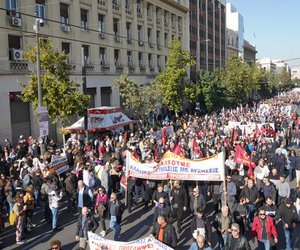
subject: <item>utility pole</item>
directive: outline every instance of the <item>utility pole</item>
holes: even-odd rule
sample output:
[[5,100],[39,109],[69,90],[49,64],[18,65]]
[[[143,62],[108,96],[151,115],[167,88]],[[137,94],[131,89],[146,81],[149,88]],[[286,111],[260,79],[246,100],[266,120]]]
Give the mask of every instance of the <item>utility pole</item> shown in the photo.
[[[37,76],[38,94],[38,111],[39,113],[42,108],[42,92],[41,81],[40,62],[40,52],[39,33],[39,28],[44,25],[44,23],[43,19],[39,18],[36,12],[35,22],[33,27],[35,31],[36,37],[36,44],[37,48],[36,57],[36,64],[37,70],[36,68]],[[41,150],[41,156],[45,151],[45,136],[41,135],[42,143],[40,148]]]
[[[82,77],[83,85],[83,94],[86,94],[87,87],[86,74],[86,59],[84,53],[84,49],[82,46],[81,50],[82,58]],[[84,127],[86,138],[86,142],[90,141],[89,140],[88,126],[88,122],[87,107],[85,107],[84,116]]]

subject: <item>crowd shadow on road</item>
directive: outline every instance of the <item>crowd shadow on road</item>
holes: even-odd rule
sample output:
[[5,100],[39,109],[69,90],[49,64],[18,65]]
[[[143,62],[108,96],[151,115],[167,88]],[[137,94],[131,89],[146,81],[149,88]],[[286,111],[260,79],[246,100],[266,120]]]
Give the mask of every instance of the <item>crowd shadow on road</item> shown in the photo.
[[[15,227],[11,226],[7,223],[4,232],[2,232],[1,237],[2,241],[3,241],[2,245],[3,249],[22,250],[28,250],[40,244],[48,241],[55,237],[56,233],[53,234],[51,224],[47,223],[44,219],[44,208],[42,207],[37,209],[33,216],[33,222],[37,226],[30,232],[24,232],[24,239],[26,239],[26,243],[20,246],[16,245],[16,238],[15,231],[16,231]],[[67,212],[65,201],[59,211],[59,222],[58,220],[59,225],[62,225],[57,233],[61,232],[66,226],[73,224],[77,219],[77,215],[76,217]],[[73,249],[71,248],[65,248],[68,249]],[[77,244],[76,242],[73,244]]]

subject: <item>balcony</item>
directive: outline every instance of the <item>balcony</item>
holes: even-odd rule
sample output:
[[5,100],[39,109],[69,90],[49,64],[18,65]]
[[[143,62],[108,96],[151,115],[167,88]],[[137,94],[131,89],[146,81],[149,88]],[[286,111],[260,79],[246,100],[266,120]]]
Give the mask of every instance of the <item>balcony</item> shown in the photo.
[[74,64],[67,63],[66,68],[68,71],[76,71],[76,65]]
[[128,67],[130,71],[134,71],[135,69],[135,64],[134,66],[133,62],[129,62],[128,65]]
[[123,63],[122,65],[119,60],[115,60],[115,70],[118,71],[123,71],[124,65],[123,67]]
[[101,70],[102,72],[107,71],[111,70],[110,69],[110,65],[105,61],[107,60],[101,60],[100,63]]
[[106,1],[108,0],[98,0],[98,7],[106,9]]
[[112,6],[113,12],[120,13],[120,4],[116,3],[112,3]]
[[88,65],[90,64],[86,65],[85,66],[87,72],[91,72],[94,71],[94,65]]
[[159,44],[157,44],[157,49],[160,50],[161,50],[161,45]]
[[155,70],[154,66],[151,64],[149,64],[149,66],[150,72],[154,72]]
[[131,8],[125,8],[125,11],[126,15],[132,15],[132,11]]
[[148,15],[147,17],[147,21],[151,23],[151,25],[153,20],[152,16]]
[[145,71],[146,70],[146,66],[142,63],[139,63],[140,72],[141,71]]
[[22,62],[12,61],[14,62],[10,62],[10,68],[11,70],[22,71],[27,71],[28,69],[28,63],[26,62]]

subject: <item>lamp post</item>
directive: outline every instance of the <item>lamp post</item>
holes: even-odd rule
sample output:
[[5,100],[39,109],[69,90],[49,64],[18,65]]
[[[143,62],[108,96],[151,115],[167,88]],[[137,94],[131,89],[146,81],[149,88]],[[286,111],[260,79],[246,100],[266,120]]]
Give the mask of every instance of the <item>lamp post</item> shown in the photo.
[[[40,52],[39,33],[39,28],[44,25],[44,21],[43,19],[38,17],[37,12],[35,15],[35,22],[33,26],[36,36],[36,44],[37,48],[36,55],[36,69],[37,75],[38,95],[38,112],[40,116],[43,112],[41,111],[43,107],[42,100],[42,92],[41,81],[40,62]],[[40,146],[41,152],[42,155],[45,151],[45,136],[41,135],[40,135],[42,140],[41,147]],[[38,125],[41,126],[41,124]]]
[[[82,46],[81,50],[82,60],[82,78],[83,84],[82,82],[83,90],[83,94],[86,94],[87,87],[86,74],[86,59],[84,53],[84,49]],[[86,138],[87,143],[89,139],[88,126],[88,122],[87,107],[85,107],[84,116],[84,127]]]

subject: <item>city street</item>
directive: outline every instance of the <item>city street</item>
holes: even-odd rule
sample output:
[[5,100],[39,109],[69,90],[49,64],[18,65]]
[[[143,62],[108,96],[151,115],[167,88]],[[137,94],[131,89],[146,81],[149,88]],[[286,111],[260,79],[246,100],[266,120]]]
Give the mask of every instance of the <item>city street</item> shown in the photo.
[[[3,250],[13,249],[28,250],[33,250],[48,249],[51,241],[55,239],[59,240],[62,242],[64,250],[68,250],[75,249],[77,245],[75,238],[75,230],[78,215],[74,216],[68,213],[66,209],[66,202],[63,203],[59,213],[59,223],[61,226],[61,231],[55,234],[51,232],[51,228],[49,224],[42,222],[43,218],[43,210],[39,209],[34,215],[34,223],[37,224],[33,231],[26,234],[27,242],[22,246],[17,246],[15,243],[15,229],[10,226],[6,223],[6,229],[1,235]],[[146,212],[140,202],[137,207],[134,208],[131,214],[128,214],[126,209],[123,215],[121,236],[120,241],[126,241],[126,242],[145,237],[150,235],[151,231],[153,208],[149,208]],[[183,250],[188,249],[193,241],[190,229],[191,214],[183,220],[182,232],[179,238],[177,249]],[[279,241],[277,249],[284,249],[285,240],[281,225],[281,222],[277,226],[279,237]],[[300,249],[300,225],[299,222],[294,234],[294,250]],[[207,204],[207,215],[210,221],[213,220],[212,207],[212,201],[210,200]],[[213,249],[219,249],[217,241],[217,235],[213,227]],[[112,240],[113,238],[113,232],[110,231],[105,238]],[[255,244],[250,240],[251,249],[255,249]],[[100,228],[98,228],[96,233],[100,234]],[[295,186],[295,181],[294,181],[291,186]],[[107,228],[109,224],[108,221],[106,221]],[[175,227],[176,222],[174,224]]]

